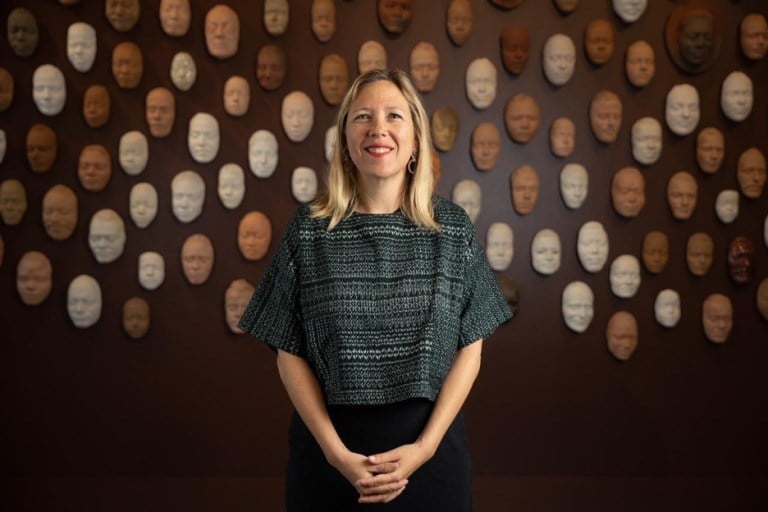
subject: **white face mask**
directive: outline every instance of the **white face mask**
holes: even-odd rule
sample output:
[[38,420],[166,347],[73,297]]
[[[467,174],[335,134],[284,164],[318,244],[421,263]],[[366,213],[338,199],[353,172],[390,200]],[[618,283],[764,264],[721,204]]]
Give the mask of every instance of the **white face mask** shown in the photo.
[[199,163],[208,163],[214,160],[218,154],[220,143],[219,123],[211,114],[205,113],[197,113],[190,119],[188,135],[188,146],[190,154],[195,161]]
[[146,228],[155,218],[157,214],[158,202],[158,195],[154,186],[147,182],[142,182],[134,185],[131,189],[129,196],[129,208],[130,216],[135,225],[140,228]]
[[548,38],[544,46],[542,60],[545,77],[554,85],[561,86],[567,83],[572,77],[574,72],[576,55],[575,46],[571,38],[564,34],[554,34]]
[[471,104],[477,109],[484,109],[489,107],[493,102],[496,96],[497,88],[497,74],[496,69],[490,59],[484,58],[479,58],[472,61],[468,67],[466,73],[466,91],[467,97]]
[[639,261],[634,255],[625,254],[617,257],[611,264],[609,278],[611,290],[617,297],[624,298],[631,298],[636,294],[641,282]]
[[718,193],[715,204],[716,215],[720,221],[726,224],[730,224],[737,218],[739,211],[739,194],[737,190],[731,189],[727,189]]
[[102,264],[112,262],[119,258],[122,254],[126,243],[126,235],[124,223],[118,213],[111,209],[106,208],[98,211],[92,216],[89,227],[89,236],[88,240],[89,246],[97,262]]
[[67,93],[64,76],[60,69],[53,65],[49,64],[45,64],[38,67],[33,74],[33,79],[32,92],[33,100],[39,111],[46,116],[54,116],[60,113],[63,109],[66,102]]
[[507,269],[511,263],[514,255],[514,237],[512,229],[507,223],[501,222],[495,222],[489,226],[487,234],[486,254],[491,268],[497,271],[503,271]]
[[251,135],[248,146],[248,152],[249,166],[252,172],[256,177],[263,178],[268,178],[275,172],[278,162],[278,143],[274,134],[266,130],[258,130]]
[[699,95],[696,89],[691,84],[679,84],[672,87],[666,97],[665,112],[665,120],[670,130],[674,133],[681,136],[687,135],[693,132],[698,124],[700,118]]
[[245,191],[245,184],[244,171],[239,165],[232,163],[228,163],[221,167],[218,174],[218,185],[217,190],[219,199],[227,209],[233,209],[238,207],[241,203],[244,197]]
[[308,167],[298,167],[293,170],[291,181],[291,191],[294,198],[301,203],[309,202],[315,199],[317,192],[317,177],[315,171]]
[[647,0],[612,0],[614,12],[625,22],[628,23],[632,23],[638,20],[645,11],[647,7]]
[[469,179],[465,179],[458,182],[453,188],[452,201],[463,209],[474,224],[481,210],[482,202],[482,191],[480,186],[476,181]]
[[679,321],[681,316],[680,303],[680,296],[675,290],[669,289],[664,289],[658,293],[654,303],[654,313],[656,321],[663,326],[669,328],[676,326]]
[[594,296],[592,291],[588,285],[581,281],[573,281],[564,288],[561,302],[563,319],[569,329],[577,333],[583,333],[589,327],[594,315]]
[[148,152],[149,148],[147,139],[141,131],[133,130],[123,134],[120,139],[118,160],[121,167],[126,174],[133,176],[140,174],[146,167],[149,155]]
[[754,101],[752,80],[744,72],[733,71],[724,79],[721,90],[721,107],[725,115],[731,120],[737,122],[744,121],[751,113]]
[[81,22],[77,22],[70,25],[67,32],[67,56],[69,61],[76,70],[82,72],[86,72],[91,69],[95,60],[97,49],[97,41],[95,29],[91,25]]
[[171,183],[172,203],[172,210],[175,216],[180,222],[187,223],[191,222],[197,218],[202,212],[205,196],[205,184],[203,178],[196,171],[187,170],[181,172],[175,176]]
[[301,142],[306,139],[312,129],[314,116],[314,107],[311,99],[306,93],[299,91],[295,91],[287,94],[282,103],[281,114],[281,119],[283,128],[288,138],[293,142]]
[[171,62],[170,74],[171,80],[175,87],[181,91],[188,91],[195,83],[197,75],[197,69],[196,64],[192,55],[186,52],[177,52],[174,56]]
[[661,124],[655,119],[651,117],[644,117],[635,122],[631,131],[632,153],[635,160],[642,164],[647,165],[653,164],[659,159],[662,149],[662,133]]
[[92,326],[99,320],[102,309],[102,295],[99,283],[92,277],[88,275],[82,274],[74,278],[69,284],[67,294],[67,312],[74,326],[78,328],[87,328]]
[[553,229],[542,229],[536,233],[532,241],[531,248],[532,266],[539,274],[548,275],[554,274],[560,268],[562,251],[560,237]]
[[165,267],[163,255],[156,252],[148,251],[140,254],[138,262],[138,279],[141,286],[147,290],[155,290],[163,284],[165,277]]
[[609,244],[607,234],[602,224],[596,221],[590,221],[583,224],[578,233],[577,242],[577,252],[580,262],[584,269],[591,273],[596,273],[600,271],[607,261],[609,249]]
[[579,164],[571,163],[564,166],[560,174],[560,187],[561,195],[566,206],[571,209],[577,209],[582,205],[588,194],[588,173],[585,167]]
[[338,130],[336,125],[329,127],[325,133],[324,140],[324,154],[326,162],[330,162],[332,157],[332,153],[334,148],[337,141],[338,134]]

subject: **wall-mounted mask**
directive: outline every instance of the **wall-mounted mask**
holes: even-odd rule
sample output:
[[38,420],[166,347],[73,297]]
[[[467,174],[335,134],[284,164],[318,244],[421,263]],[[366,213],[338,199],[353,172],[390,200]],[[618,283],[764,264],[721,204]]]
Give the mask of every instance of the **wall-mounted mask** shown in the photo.
[[584,281],[572,281],[563,290],[561,301],[562,313],[565,324],[568,328],[577,333],[582,333],[586,331],[590,324],[594,316],[594,295],[590,287]]
[[488,228],[486,240],[486,254],[490,267],[496,271],[505,271],[510,265],[514,255],[514,234],[510,225],[504,222],[494,222]]
[[330,105],[338,105],[342,100],[349,84],[349,74],[346,62],[342,56],[334,53],[324,56],[320,63],[318,79],[321,94],[324,100]]
[[248,110],[250,102],[250,86],[247,80],[243,76],[234,75],[225,82],[223,97],[223,103],[225,112],[230,115],[237,117],[245,115]]
[[316,38],[320,42],[328,42],[334,35],[336,28],[336,10],[334,0],[313,0],[310,13],[311,15],[311,29]]
[[189,0],[160,0],[159,11],[159,16],[162,29],[166,35],[174,37],[180,37],[186,34],[189,30],[191,18],[191,12]]
[[752,80],[745,73],[738,71],[733,71],[727,75],[722,84],[721,93],[721,107],[723,112],[727,118],[733,121],[738,122],[744,121],[751,113],[754,101]]
[[440,72],[440,63],[438,51],[433,44],[425,41],[421,41],[414,46],[410,53],[409,60],[409,65],[410,75],[414,85],[419,92],[430,92],[435,88]]
[[283,49],[276,45],[269,44],[261,47],[257,55],[256,73],[257,81],[261,88],[268,91],[276,90],[283,84],[287,71],[287,58]]
[[633,43],[628,47],[625,56],[625,71],[628,80],[634,87],[644,87],[648,85],[655,74],[655,53],[653,48],[648,42],[640,40]]
[[228,6],[223,4],[217,4],[208,11],[205,17],[204,27],[206,47],[209,54],[218,59],[226,59],[235,55],[238,51],[240,36],[240,21],[237,12]]
[[742,194],[749,199],[757,199],[762,195],[766,182],[766,159],[762,152],[755,146],[746,150],[740,155],[737,166],[737,180]]
[[647,0],[612,0],[613,9],[617,16],[622,19],[626,23],[633,23],[639,19],[645,11],[647,7]]
[[620,361],[628,361],[634,353],[638,344],[638,328],[635,316],[626,311],[616,311],[609,319],[606,328],[606,341],[608,350],[614,358]]
[[126,32],[132,29],[138,21],[140,16],[140,0],[105,0],[105,15],[111,26],[116,30],[120,32]]
[[541,117],[539,108],[533,97],[523,93],[518,93],[511,97],[505,105],[504,116],[505,126],[508,134],[513,141],[522,144],[528,143],[535,135],[539,127]]
[[456,183],[453,188],[452,195],[452,201],[463,209],[474,224],[481,210],[482,204],[482,191],[478,182],[471,179],[464,179]]
[[205,183],[203,179],[197,172],[190,170],[186,170],[180,172],[173,177],[171,184],[171,188],[172,210],[175,217],[182,223],[188,223],[198,218],[202,212],[205,196]]
[[52,169],[56,159],[58,147],[56,134],[48,125],[41,123],[34,123],[27,133],[26,142],[26,154],[28,163],[31,170],[36,173],[46,173]]
[[641,172],[637,169],[633,167],[624,167],[616,172],[612,178],[611,191],[611,198],[613,207],[616,212],[623,217],[629,218],[638,216],[642,210],[646,202],[645,195],[645,180]]
[[670,130],[674,133],[681,136],[687,135],[693,132],[698,124],[700,118],[699,95],[697,90],[691,84],[677,84],[671,88],[666,97],[665,110],[665,120]]
[[122,310],[122,327],[128,337],[135,340],[143,338],[147,334],[150,324],[150,311],[148,303],[143,298],[137,297],[131,297],[124,302]]
[[700,131],[697,136],[696,151],[696,157],[700,170],[708,174],[713,174],[719,170],[724,159],[725,145],[723,133],[718,129],[714,127],[706,127]]
[[118,259],[123,252],[126,241],[126,234],[124,222],[117,212],[107,207],[96,212],[92,217],[89,225],[88,244],[96,261],[101,264],[110,263]]
[[67,290],[67,309],[68,315],[73,324],[77,328],[87,328],[92,326],[99,320],[102,309],[102,292],[99,284],[92,276],[85,274],[81,274],[72,279]]
[[639,260],[635,256],[628,254],[623,254],[614,259],[610,267],[609,280],[612,293],[619,298],[629,298],[634,297],[641,283],[640,268]]
[[230,209],[237,208],[241,203],[245,194],[245,177],[243,169],[238,164],[232,163],[226,163],[219,169],[217,187],[218,197],[225,208]]
[[80,72],[86,72],[91,69],[95,60],[97,49],[97,41],[95,29],[89,24],[82,22],[75,22],[68,27],[67,34],[67,45],[66,50],[68,59],[74,68]]
[[532,266],[536,272],[545,275],[549,275],[553,274],[560,268],[562,251],[561,241],[557,232],[551,229],[546,228],[538,231],[534,236],[531,245],[531,252]]
[[651,231],[646,234],[643,240],[642,249],[642,258],[644,266],[649,273],[657,274],[663,271],[667,267],[669,252],[669,242],[666,234],[660,231]]
[[686,262],[689,272],[693,275],[699,277],[706,275],[709,271],[713,262],[714,254],[714,244],[713,239],[706,233],[702,232],[698,232],[692,234],[688,239],[686,246]]
[[143,133],[137,130],[132,130],[123,134],[119,140],[118,153],[118,158],[119,164],[125,173],[132,176],[137,175],[144,171],[148,162],[149,154],[149,149],[148,142]]
[[164,257],[159,253],[151,251],[147,251],[140,254],[138,260],[138,281],[143,288],[150,291],[159,288],[163,283],[165,279],[165,266]]
[[748,13],[742,20],[740,25],[739,38],[741,50],[745,57],[751,60],[760,60],[764,58],[768,52],[768,23],[765,16],[760,13]]
[[764,278],[760,283],[757,289],[756,296],[756,302],[757,308],[759,312],[764,320],[768,321],[768,278]]
[[642,117],[633,124],[631,131],[631,141],[633,158],[640,163],[646,165],[650,165],[656,163],[660,157],[662,149],[662,130],[661,123],[653,117]]
[[559,117],[552,121],[549,132],[549,142],[550,150],[553,155],[563,158],[571,155],[575,147],[575,126],[572,120],[566,117]]
[[678,324],[681,317],[681,305],[680,296],[678,292],[672,289],[662,289],[657,295],[654,304],[654,315],[657,322],[661,325],[668,328],[673,328]]
[[28,204],[26,190],[22,182],[13,178],[9,178],[0,183],[0,217],[6,225],[13,226],[18,225],[22,220],[27,209]]
[[588,186],[589,182],[588,171],[583,165],[575,163],[569,163],[562,168],[559,179],[561,196],[566,206],[571,209],[577,209],[583,204],[588,194]]
[[60,113],[63,109],[66,102],[67,93],[64,75],[58,67],[50,64],[44,64],[36,68],[33,74],[32,94],[34,102],[41,114],[48,116],[54,116]]
[[470,141],[470,145],[472,160],[476,168],[481,171],[486,171],[492,169],[497,163],[501,150],[501,134],[497,127],[491,123],[484,122],[478,124],[473,130]]
[[502,32],[500,40],[502,63],[505,70],[514,75],[520,75],[524,70],[528,62],[530,50],[530,34],[527,29],[519,26],[506,26]]
[[539,195],[540,183],[538,174],[532,166],[528,165],[524,165],[517,168],[511,173],[510,178],[511,197],[514,210],[520,215],[528,215],[534,211]]
[[582,266],[587,272],[596,273],[602,269],[607,261],[609,250],[609,242],[607,234],[602,224],[597,221],[588,221],[582,225],[578,232],[577,241],[577,255]]
[[263,20],[265,28],[268,34],[272,36],[278,36],[283,35],[286,31],[289,23],[290,15],[288,0],[265,0],[263,16]]
[[39,40],[39,30],[36,18],[31,10],[21,7],[17,7],[9,13],[7,21],[7,35],[9,44],[13,53],[18,57],[26,58],[33,55],[37,47]]
[[14,84],[13,77],[7,69],[0,67],[0,112],[6,111],[10,106],[13,100],[14,92]]
[[137,88],[141,80],[143,73],[143,57],[140,48],[134,43],[127,40],[116,45],[113,50],[112,57],[112,73],[119,87],[123,89],[132,89]]
[[226,323],[231,332],[238,334],[243,333],[238,324],[248,305],[252,296],[256,288],[243,278],[231,281],[224,294],[224,313]]
[[71,188],[61,184],[57,184],[50,188],[43,197],[42,206],[42,221],[45,232],[52,239],[58,241],[69,239],[72,235],[76,227],[78,220],[78,201],[77,196]]
[[385,30],[392,34],[402,34],[409,26],[413,17],[413,0],[377,0],[377,16],[380,23]]
[[754,247],[750,239],[744,236],[738,236],[733,239],[729,245],[727,258],[730,276],[733,282],[739,285],[751,283],[754,278],[755,270],[755,252]]
[[572,78],[575,68],[576,53],[575,46],[571,38],[565,34],[557,33],[549,37],[545,43],[542,53],[542,62],[545,76],[552,85],[561,86],[565,84]]
[[17,266],[16,283],[17,291],[23,303],[29,306],[36,306],[44,302],[49,295],[52,288],[52,269],[51,262],[45,254],[39,251],[30,251],[23,254],[19,261]]
[[477,109],[481,110],[489,107],[495,99],[497,90],[497,75],[496,68],[488,58],[482,58],[474,59],[467,68],[465,79],[466,94],[470,104]]
[[283,128],[288,138],[293,142],[301,142],[306,139],[312,128],[314,120],[314,106],[310,97],[305,93],[301,91],[293,91],[285,96],[282,102],[281,111],[281,120]]
[[197,66],[191,54],[182,51],[176,53],[172,59],[170,69],[170,77],[173,84],[176,88],[183,92],[189,91],[196,81],[197,73]]
[[158,87],[151,90],[147,93],[145,104],[145,115],[149,132],[154,138],[162,138],[168,136],[172,130],[175,118],[175,99],[171,91],[163,87]]
[[240,221],[238,228],[238,236],[237,243],[242,256],[249,261],[257,261],[263,258],[268,251],[272,236],[272,229],[270,220],[265,214],[259,211],[252,211],[245,214]]
[[473,30],[473,11],[472,6],[469,0],[451,0],[446,11],[446,29],[450,39],[454,45],[461,46],[465,43],[471,35]]
[[579,6],[580,0],[553,0],[556,7],[561,13],[566,15],[572,13]]
[[158,208],[158,194],[155,188],[151,183],[145,182],[141,182],[134,185],[131,189],[129,195],[129,211],[131,219],[137,227],[143,229],[150,225],[156,217]]
[[111,159],[108,150],[104,146],[96,144],[91,144],[84,147],[81,151],[78,162],[78,178],[80,183],[85,190],[92,192],[98,192],[104,190],[109,182],[112,174]]
[[293,170],[291,178],[291,192],[293,196],[298,202],[303,203],[310,202],[314,200],[317,194],[317,189],[318,185],[316,172],[312,169],[308,167],[300,166]]
[[358,70],[359,74],[363,74],[373,69],[387,69],[387,55],[386,50],[382,44],[374,40],[369,40],[360,45],[358,52]]
[[83,97],[83,117],[90,128],[99,128],[106,125],[109,120],[111,109],[111,100],[107,88],[99,84],[95,84],[88,87],[85,91]]
[[616,141],[621,127],[623,106],[619,96],[611,91],[601,90],[593,97],[590,103],[589,116],[591,129],[596,139],[601,142],[608,144]]
[[181,248],[181,258],[182,270],[185,277],[189,284],[194,285],[202,285],[208,280],[212,272],[214,261],[214,248],[209,238],[205,235],[198,233],[188,236]]
[[679,171],[672,176],[668,182],[667,187],[667,194],[668,204],[674,218],[680,220],[685,220],[690,218],[697,204],[698,190],[698,185],[696,180],[693,175],[685,171]]
[[208,163],[214,160],[218,153],[220,145],[220,139],[219,124],[215,117],[209,113],[199,112],[190,118],[188,133],[188,147],[190,154],[195,161],[199,163]]
[[460,125],[459,117],[456,112],[450,107],[440,107],[434,111],[431,117],[431,133],[434,145],[439,150],[444,152],[449,151],[454,148]]
[[600,66],[608,62],[612,56],[614,49],[614,32],[613,27],[609,21],[605,19],[594,19],[587,24],[584,35],[584,43],[586,54],[589,60],[593,65]]
[[695,4],[685,3],[674,8],[671,12],[665,27],[665,43],[671,59],[682,71],[692,74],[700,73],[710,68],[714,63],[719,55],[722,42],[722,33],[718,16],[710,6],[702,3]]
[[737,190],[733,189],[727,189],[719,192],[716,198],[715,205],[716,214],[719,220],[725,224],[730,224],[737,218],[739,211],[739,194]]
[[262,129],[255,132],[250,136],[248,146],[248,152],[249,166],[252,172],[256,177],[263,178],[268,178],[275,172],[278,162],[278,141],[272,132]]
[[702,302],[702,323],[705,336],[710,342],[718,344],[725,343],[729,337],[733,324],[733,307],[730,298],[724,294],[716,293],[712,293]]

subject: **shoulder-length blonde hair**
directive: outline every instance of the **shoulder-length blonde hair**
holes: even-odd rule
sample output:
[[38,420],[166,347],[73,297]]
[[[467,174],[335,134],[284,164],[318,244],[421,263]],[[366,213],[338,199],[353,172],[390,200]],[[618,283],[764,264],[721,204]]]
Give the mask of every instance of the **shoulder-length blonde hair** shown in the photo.
[[379,81],[388,81],[397,86],[407,101],[413,121],[417,147],[415,164],[411,166],[413,173],[407,172],[404,192],[401,207],[404,215],[419,226],[437,231],[440,227],[434,219],[432,199],[435,187],[435,181],[431,149],[432,145],[428,117],[418,93],[405,72],[398,69],[390,70],[374,69],[361,75],[355,80],[346,94],[340,106],[336,122],[337,135],[332,152],[328,172],[328,190],[311,205],[312,218],[329,218],[328,230],[332,229],[341,221],[352,213],[358,200],[356,167],[350,158],[345,130],[348,115],[351,105],[364,86]]

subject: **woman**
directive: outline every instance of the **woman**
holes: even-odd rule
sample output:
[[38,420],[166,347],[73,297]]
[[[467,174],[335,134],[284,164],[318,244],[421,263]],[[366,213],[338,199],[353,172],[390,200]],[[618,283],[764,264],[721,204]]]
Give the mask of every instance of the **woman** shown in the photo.
[[471,510],[471,482],[469,458],[460,410],[479,370],[482,340],[511,316],[475,237],[471,222],[459,207],[435,195],[428,118],[413,85],[403,71],[372,70],[358,77],[342,101],[337,121],[338,134],[329,170],[328,193],[310,205],[302,206],[290,221],[280,245],[239,325],[277,350],[278,371],[295,409],[289,435],[290,450],[286,488],[287,510],[369,510],[368,503],[387,503],[386,510]]

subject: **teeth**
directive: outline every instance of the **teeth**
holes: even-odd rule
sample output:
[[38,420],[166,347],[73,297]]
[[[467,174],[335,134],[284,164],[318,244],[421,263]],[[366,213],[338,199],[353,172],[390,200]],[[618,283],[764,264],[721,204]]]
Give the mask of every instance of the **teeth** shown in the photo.
[[389,152],[390,150],[389,148],[377,147],[371,147],[367,149],[369,150],[368,151],[375,154],[383,154]]

